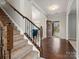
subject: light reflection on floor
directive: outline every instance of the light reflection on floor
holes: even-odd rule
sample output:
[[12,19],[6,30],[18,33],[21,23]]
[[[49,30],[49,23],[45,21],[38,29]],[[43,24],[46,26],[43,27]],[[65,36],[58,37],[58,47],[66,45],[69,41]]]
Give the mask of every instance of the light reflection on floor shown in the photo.
[[60,46],[60,39],[56,37],[54,37],[53,43],[52,46],[53,44],[53,49],[56,54],[59,52]]

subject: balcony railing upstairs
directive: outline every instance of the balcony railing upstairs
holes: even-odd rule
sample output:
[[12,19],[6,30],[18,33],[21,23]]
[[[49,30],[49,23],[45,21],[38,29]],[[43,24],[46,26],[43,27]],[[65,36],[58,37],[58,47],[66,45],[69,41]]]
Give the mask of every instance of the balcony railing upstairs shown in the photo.
[[[41,47],[41,41],[42,41],[42,27],[39,28],[36,24],[33,23],[28,17],[24,16],[22,13],[15,8],[14,6],[12,5],[7,0],[4,0],[7,7],[7,8],[4,8],[4,6],[3,5],[0,5],[3,6],[4,9],[7,11],[9,10],[6,10],[8,8],[10,10],[11,9],[12,11],[17,16],[18,19],[16,19],[13,17],[14,20],[15,20],[15,22],[18,24],[19,27],[21,27],[22,30],[24,31],[24,33],[31,42],[40,50],[40,47]],[[18,20],[19,22],[17,22],[16,20]],[[10,12],[7,12],[10,13]],[[8,5],[8,6],[7,5]],[[8,7],[9,7],[9,8]]]

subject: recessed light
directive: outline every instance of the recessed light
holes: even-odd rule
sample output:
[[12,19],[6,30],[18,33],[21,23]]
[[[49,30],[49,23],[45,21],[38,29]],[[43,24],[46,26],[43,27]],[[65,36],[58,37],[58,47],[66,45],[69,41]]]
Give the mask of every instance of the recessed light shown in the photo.
[[59,7],[58,5],[51,5],[51,7],[50,5],[48,9],[51,11],[57,10]]

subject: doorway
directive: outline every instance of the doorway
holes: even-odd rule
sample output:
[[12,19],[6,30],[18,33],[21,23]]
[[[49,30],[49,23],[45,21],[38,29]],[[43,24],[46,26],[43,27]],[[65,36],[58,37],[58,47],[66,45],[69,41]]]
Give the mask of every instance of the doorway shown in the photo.
[[59,35],[60,31],[60,22],[58,21],[47,21],[47,37],[51,37],[54,36],[59,37],[60,33]]
[[60,33],[59,35],[60,31],[60,22],[58,21],[53,21],[52,24],[52,35],[58,37],[59,37]]

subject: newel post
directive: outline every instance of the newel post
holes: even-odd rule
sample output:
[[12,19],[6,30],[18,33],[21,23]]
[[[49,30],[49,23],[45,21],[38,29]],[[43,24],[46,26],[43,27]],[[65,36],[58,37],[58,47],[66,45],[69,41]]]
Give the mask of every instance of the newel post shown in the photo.
[[43,29],[41,25],[40,30],[40,35],[42,41],[43,33]]
[[43,29],[41,25],[40,30],[40,40],[41,38],[40,43],[40,56],[42,56],[42,52],[43,54],[42,50],[43,51],[42,45],[43,33]]

